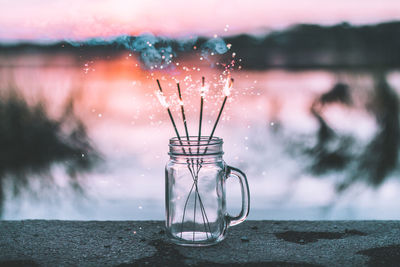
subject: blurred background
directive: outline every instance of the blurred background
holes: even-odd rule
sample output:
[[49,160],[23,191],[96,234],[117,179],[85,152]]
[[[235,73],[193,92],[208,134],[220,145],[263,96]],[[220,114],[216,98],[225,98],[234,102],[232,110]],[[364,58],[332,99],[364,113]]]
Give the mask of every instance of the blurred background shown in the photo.
[[[168,159],[168,140],[174,133],[167,114],[156,98],[156,78],[160,80],[181,133],[184,134],[177,95],[176,82],[181,84],[190,133],[197,134],[200,99],[199,90],[202,75],[210,87],[205,100],[203,133],[209,134],[223,99],[222,86],[229,74],[236,80],[215,135],[224,138],[225,161],[247,173],[251,192],[251,219],[400,219],[399,110],[400,74],[400,4],[391,0],[268,1],[156,1],[67,1],[31,0],[11,1],[1,0],[0,18],[0,219],[164,220],[164,166]],[[233,214],[240,208],[240,189],[236,181],[228,181],[228,208]]]

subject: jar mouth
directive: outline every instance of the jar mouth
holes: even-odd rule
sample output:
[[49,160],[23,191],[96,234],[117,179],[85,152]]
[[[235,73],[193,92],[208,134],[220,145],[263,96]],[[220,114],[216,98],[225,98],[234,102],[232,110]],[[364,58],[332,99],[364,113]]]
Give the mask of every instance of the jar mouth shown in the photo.
[[189,136],[189,140],[185,137],[181,137],[179,140],[178,137],[174,137],[169,140],[170,141],[169,146],[186,147],[202,147],[206,146],[219,145],[223,143],[223,142],[222,138],[217,137],[201,136],[200,138],[197,136]]
[[189,136],[189,140],[185,137],[177,138],[179,137],[174,137],[169,140],[169,149],[170,147],[169,155],[190,156],[201,156],[218,155],[222,155],[223,153],[222,149],[223,139],[218,137],[202,136],[200,138],[197,136]]

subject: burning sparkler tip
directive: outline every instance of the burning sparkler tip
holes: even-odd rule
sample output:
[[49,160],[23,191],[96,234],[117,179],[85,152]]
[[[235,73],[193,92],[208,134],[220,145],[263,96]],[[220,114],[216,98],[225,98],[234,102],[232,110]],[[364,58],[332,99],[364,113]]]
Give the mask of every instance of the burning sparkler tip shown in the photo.
[[204,98],[206,94],[209,90],[209,85],[205,85],[204,81],[200,89],[200,94],[202,98]]
[[226,80],[226,83],[223,89],[223,92],[226,97],[230,95],[231,94],[231,90],[233,86],[233,83],[234,79],[229,76],[228,77]]
[[[166,98],[161,90],[159,91],[156,91],[155,93],[161,105],[165,108],[169,108],[169,104],[167,103]],[[159,88],[161,89],[161,87]]]

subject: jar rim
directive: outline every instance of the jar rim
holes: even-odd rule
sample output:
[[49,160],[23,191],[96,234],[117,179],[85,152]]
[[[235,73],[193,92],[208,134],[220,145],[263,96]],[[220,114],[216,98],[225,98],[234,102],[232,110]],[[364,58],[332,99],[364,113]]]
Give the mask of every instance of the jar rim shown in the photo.
[[198,136],[189,136],[189,140],[185,137],[177,138],[179,137],[174,137],[169,139],[169,145],[171,148],[174,147],[204,147],[216,145],[222,145],[223,143],[223,139],[218,137],[212,136],[214,137],[206,136],[202,136],[201,135],[200,140]]
[[222,147],[223,141],[220,137],[200,136],[200,140],[198,136],[189,136],[189,139],[180,137],[180,139],[176,137],[170,139],[169,146],[170,150],[168,154],[172,157],[173,156],[196,157],[215,156],[219,156],[223,154]]

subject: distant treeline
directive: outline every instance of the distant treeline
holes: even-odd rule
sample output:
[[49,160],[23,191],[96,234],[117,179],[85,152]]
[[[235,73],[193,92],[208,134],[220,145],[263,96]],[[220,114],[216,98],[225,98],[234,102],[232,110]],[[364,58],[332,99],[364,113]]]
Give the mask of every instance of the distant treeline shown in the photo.
[[[332,26],[324,26],[308,24],[302,24],[294,26],[282,31],[275,31],[263,36],[241,35],[223,38],[226,44],[232,44],[232,49],[222,57],[230,57],[232,52],[236,53],[238,57],[242,59],[242,67],[249,69],[286,68],[395,68],[400,67],[400,21],[372,25],[356,26],[345,23]],[[137,37],[125,36],[113,40],[101,42],[96,41],[79,43],[61,42],[49,45],[42,45],[25,43],[16,45],[0,45],[0,54],[43,52],[63,52],[79,53],[80,57],[101,56],[113,56],[129,50],[121,41],[133,43]],[[174,39],[162,38],[157,41],[156,46],[167,46],[176,52],[176,56],[183,56],[191,50],[182,49],[182,42]],[[187,42],[192,46],[200,47],[209,40],[205,38],[197,38],[193,43]]]
[[354,68],[387,68],[400,67],[400,22],[389,22],[380,24],[356,27],[345,23],[327,27],[316,25],[297,25],[286,30],[273,32],[262,38],[256,38],[246,35],[242,35],[226,39],[244,60],[244,67],[255,69],[261,69],[273,67],[306,68]]

